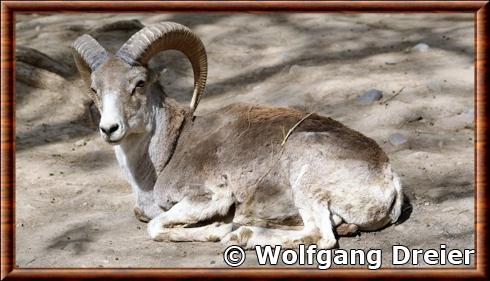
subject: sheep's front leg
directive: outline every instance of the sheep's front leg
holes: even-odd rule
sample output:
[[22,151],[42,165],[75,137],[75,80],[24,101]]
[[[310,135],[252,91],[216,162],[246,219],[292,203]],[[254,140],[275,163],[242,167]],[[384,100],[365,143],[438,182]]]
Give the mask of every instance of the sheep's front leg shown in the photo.
[[186,228],[182,227],[172,228],[161,228],[159,232],[152,239],[156,241],[175,242],[216,242],[221,240],[225,236],[232,231],[232,223],[227,223],[215,222],[208,225],[198,227]]
[[[148,226],[148,231],[151,238],[158,241],[165,240],[162,236],[167,237],[168,229],[177,225],[185,225],[194,224],[198,222],[206,220],[218,215],[223,216],[227,213],[233,202],[231,194],[225,194],[216,194],[210,199],[204,200],[201,198],[196,198],[192,199],[188,197],[185,198],[170,209],[151,220]],[[202,241],[200,238],[195,240],[188,240],[191,241]],[[219,234],[220,240],[223,235]]]
[[153,195],[153,191],[147,191],[137,190],[136,195],[136,203],[133,209],[136,218],[143,222],[148,222],[152,219],[163,213],[162,209],[154,203]]
[[159,207],[155,205],[153,205],[142,207],[137,204],[136,204],[133,209],[134,214],[137,219],[143,222],[148,222],[153,218],[157,216],[163,212],[163,210]]

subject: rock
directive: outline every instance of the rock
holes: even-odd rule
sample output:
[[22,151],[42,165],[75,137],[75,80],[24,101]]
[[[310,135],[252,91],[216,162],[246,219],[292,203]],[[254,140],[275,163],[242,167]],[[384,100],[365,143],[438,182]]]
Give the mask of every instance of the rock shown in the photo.
[[412,46],[412,49],[419,52],[425,52],[429,50],[430,48],[428,44],[424,43],[420,43],[416,44],[413,48]]
[[123,20],[109,23],[96,28],[92,31],[97,32],[105,32],[118,31],[120,30],[124,31],[131,30],[138,30],[144,27],[144,26],[139,20],[135,19],[131,20]]
[[28,47],[18,45],[16,49],[15,55],[18,62],[22,62],[41,69],[51,72],[60,76],[65,77],[70,75],[70,68],[59,61],[61,60],[54,59],[43,53],[35,49]]
[[39,88],[57,91],[60,89],[67,89],[68,86],[65,79],[61,76],[57,74],[44,69],[35,67],[31,65],[18,60],[16,63],[16,80],[35,88]]
[[69,25],[65,26],[65,29],[69,31],[80,32],[85,30],[83,29],[85,29],[83,25],[75,24],[73,25]]
[[398,133],[395,133],[391,135],[390,134],[389,139],[390,143],[395,146],[400,146],[406,143],[407,141],[407,139],[402,134]]
[[74,144],[77,146],[85,146],[87,143],[85,139],[83,139],[78,141]]
[[358,96],[356,100],[358,104],[363,105],[367,105],[379,100],[383,97],[382,92],[382,91],[375,89],[371,89],[369,90],[364,92],[362,95]]

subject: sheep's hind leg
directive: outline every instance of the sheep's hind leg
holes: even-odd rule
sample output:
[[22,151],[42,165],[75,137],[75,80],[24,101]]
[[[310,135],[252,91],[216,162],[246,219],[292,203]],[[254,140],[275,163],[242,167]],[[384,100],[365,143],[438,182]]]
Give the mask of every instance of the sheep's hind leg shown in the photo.
[[315,244],[320,238],[320,233],[318,229],[315,225],[314,219],[312,215],[311,210],[299,209],[299,213],[303,220],[304,226],[302,230],[288,230],[274,229],[252,226],[242,226],[240,227],[223,238],[222,243],[229,244],[238,245],[248,249],[250,249],[256,246],[276,245],[280,245],[284,248],[292,248],[296,247],[300,244]]
[[335,225],[334,217],[329,209],[328,203],[319,201],[314,201],[312,205],[313,212],[313,216],[316,226],[320,229],[321,237],[320,241],[318,243],[318,248],[330,249],[335,247],[337,243],[337,240],[334,234],[333,229]]

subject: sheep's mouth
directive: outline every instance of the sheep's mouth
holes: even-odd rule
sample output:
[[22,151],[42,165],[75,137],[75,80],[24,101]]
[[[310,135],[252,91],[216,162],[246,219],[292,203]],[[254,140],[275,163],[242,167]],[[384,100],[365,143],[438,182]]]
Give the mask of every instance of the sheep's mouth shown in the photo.
[[111,140],[109,139],[105,141],[112,145],[116,145],[120,143],[122,140],[122,138],[121,138],[117,140]]
[[104,136],[102,137],[104,141],[108,143],[109,144],[113,145],[117,145],[121,143],[125,136],[125,135],[122,136],[116,139],[112,139]]

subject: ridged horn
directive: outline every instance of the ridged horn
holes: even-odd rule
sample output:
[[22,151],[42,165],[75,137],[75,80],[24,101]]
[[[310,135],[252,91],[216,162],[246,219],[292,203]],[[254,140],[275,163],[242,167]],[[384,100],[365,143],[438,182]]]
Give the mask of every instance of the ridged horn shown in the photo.
[[172,22],[164,22],[148,26],[131,36],[128,40],[118,51],[116,55],[130,65],[146,65],[151,58],[159,52],[172,49],[180,51],[185,54],[191,63],[194,75],[194,89],[192,99],[190,105],[191,112],[194,112],[204,91],[207,77],[207,57],[204,45],[197,35],[188,28],[180,24]]
[[[72,53],[76,63],[76,65],[84,81],[90,90],[91,80],[90,76],[92,72],[104,62],[106,61],[109,55],[105,49],[92,37],[90,35],[84,34],[76,39],[72,45]],[[95,102],[97,100],[93,93],[89,90],[89,94]]]

